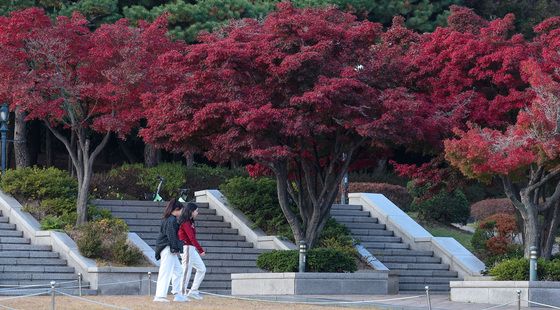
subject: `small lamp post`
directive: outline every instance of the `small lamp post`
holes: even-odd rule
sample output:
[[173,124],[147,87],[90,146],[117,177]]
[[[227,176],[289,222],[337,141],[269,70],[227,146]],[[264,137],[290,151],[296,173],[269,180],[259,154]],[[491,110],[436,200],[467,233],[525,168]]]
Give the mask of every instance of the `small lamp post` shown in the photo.
[[537,281],[537,247],[535,246],[531,246],[530,249],[530,281]]
[[5,102],[0,108],[0,122],[1,144],[1,167],[2,175],[4,175],[6,168],[7,145],[7,136],[9,116],[9,110],[8,106]]
[[303,240],[302,239],[299,243],[299,267],[298,269],[300,273],[306,272],[305,271],[306,263],[307,247],[306,242]]
[[[348,191],[349,187],[348,178],[348,172],[346,171],[341,182],[341,204],[347,204],[349,203],[348,198]],[[343,153],[342,158],[342,160],[344,163],[347,159],[347,157],[346,153]]]

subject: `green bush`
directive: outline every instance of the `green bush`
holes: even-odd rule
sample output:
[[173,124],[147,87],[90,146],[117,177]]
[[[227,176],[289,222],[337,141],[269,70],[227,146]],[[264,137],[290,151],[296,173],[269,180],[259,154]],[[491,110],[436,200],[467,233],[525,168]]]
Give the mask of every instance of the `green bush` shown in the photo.
[[469,204],[465,196],[460,190],[455,190],[449,193],[444,189],[434,194],[429,194],[427,186],[420,187],[416,187],[413,182],[409,182],[408,187],[407,187],[412,196],[414,197],[411,206],[412,209],[418,212],[418,219],[426,221],[438,221],[446,224],[455,223],[466,223],[470,212]]
[[276,181],[266,177],[255,179],[248,177],[235,177],[220,186],[221,189],[231,205],[240,210],[258,227],[270,235],[278,235],[292,238],[292,233],[278,202],[277,194]]
[[5,192],[13,196],[22,201],[35,200],[41,200],[51,198],[73,198],[77,196],[77,181],[73,178],[65,171],[52,167],[44,169],[36,167],[28,167],[12,170],[7,170],[0,182],[0,188]]
[[113,255],[114,261],[120,264],[127,265],[127,266],[132,265],[139,263],[143,255],[141,251],[137,248],[135,246],[131,246],[125,239],[121,239],[114,243],[113,250]]
[[223,183],[232,178],[239,177],[248,176],[247,172],[243,169],[231,169],[220,167],[212,167],[205,165],[194,165],[196,166],[186,168],[186,187],[190,189],[191,196],[195,194],[193,193],[200,190],[213,189],[219,189]]
[[144,195],[148,195],[155,190],[153,184],[149,186],[140,184],[140,176],[142,175],[145,168],[141,165],[125,165],[103,173],[97,173],[93,175],[91,183],[91,193],[94,197],[99,199],[122,200],[130,200],[145,199]]
[[274,251],[264,253],[260,255],[257,259],[256,264],[258,268],[268,271],[273,272],[294,272],[298,271],[299,256],[297,250],[290,250],[286,251],[276,250],[272,250]]
[[[306,270],[310,272],[355,272],[358,268],[354,257],[350,254],[336,249],[320,248],[316,248],[308,251],[307,260],[307,265]],[[276,250],[259,255],[256,263],[259,268],[272,272],[294,272],[298,270],[299,254],[297,250],[281,251]]]
[[120,219],[112,218],[109,219],[105,218],[97,221],[91,221],[78,227],[71,233],[75,238],[79,251],[86,257],[108,261],[127,265],[136,263],[142,258],[142,254],[139,250],[127,243],[127,239],[128,227],[124,221]]
[[[501,261],[489,270],[489,274],[495,277],[496,280],[503,281],[529,281],[529,260],[525,258],[514,258]],[[537,275],[539,281],[560,281],[560,259],[549,260],[549,261],[539,258],[537,262]]]
[[57,230],[64,229],[68,223],[64,220],[66,219],[60,217],[51,215],[47,215],[40,221],[41,229],[44,230]]
[[334,249],[347,253],[352,256],[358,257],[357,251],[354,247],[354,242],[351,236],[349,229],[345,226],[337,222],[333,218],[329,218],[321,233],[319,237],[318,246],[319,248],[323,248]]

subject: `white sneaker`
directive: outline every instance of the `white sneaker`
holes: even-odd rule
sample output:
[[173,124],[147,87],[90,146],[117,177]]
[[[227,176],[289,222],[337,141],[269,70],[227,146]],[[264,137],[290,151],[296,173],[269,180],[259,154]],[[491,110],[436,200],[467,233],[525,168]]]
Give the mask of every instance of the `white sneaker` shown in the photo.
[[203,298],[198,291],[190,291],[187,296],[194,299],[200,300],[204,299]]
[[155,302],[160,302],[169,303],[170,301],[163,297],[156,297],[152,300]]
[[189,298],[188,297],[181,294],[176,294],[173,301],[176,302],[188,302],[189,300]]

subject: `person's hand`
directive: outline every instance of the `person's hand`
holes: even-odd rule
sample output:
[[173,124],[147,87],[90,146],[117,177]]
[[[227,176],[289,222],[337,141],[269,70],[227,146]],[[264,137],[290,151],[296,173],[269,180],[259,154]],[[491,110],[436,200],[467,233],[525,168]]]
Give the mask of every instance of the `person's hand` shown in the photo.
[[204,256],[207,254],[204,252],[203,252],[199,255]]

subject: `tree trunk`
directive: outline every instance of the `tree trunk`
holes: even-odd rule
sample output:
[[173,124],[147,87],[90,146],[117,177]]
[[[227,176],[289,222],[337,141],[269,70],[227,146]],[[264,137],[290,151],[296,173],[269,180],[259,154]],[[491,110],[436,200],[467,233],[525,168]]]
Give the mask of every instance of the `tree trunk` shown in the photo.
[[539,248],[540,253],[540,257],[547,259],[551,259],[553,246],[555,242],[556,234],[558,227],[560,223],[560,204],[557,204],[550,209],[546,212],[544,217],[544,221],[541,234],[541,244]]
[[184,155],[186,162],[186,166],[189,167],[193,167],[194,165],[194,154],[190,153],[185,155]]
[[[70,147],[72,152],[77,152],[76,139],[76,135],[74,130],[71,130],[71,134]],[[76,169],[74,164],[72,158],[69,157],[68,160],[68,170],[73,178],[74,177],[76,176]]]
[[45,133],[45,153],[46,151],[45,166],[50,168],[53,164],[52,143],[52,135],[48,127]]
[[14,152],[16,168],[30,167],[30,157],[29,150],[27,144],[27,134],[25,118],[27,113],[21,111],[20,107],[16,107],[15,113],[14,132]]
[[154,145],[149,144],[145,144],[144,151],[144,165],[147,167],[153,167],[157,165],[159,161],[158,158],[158,149],[153,146]]

